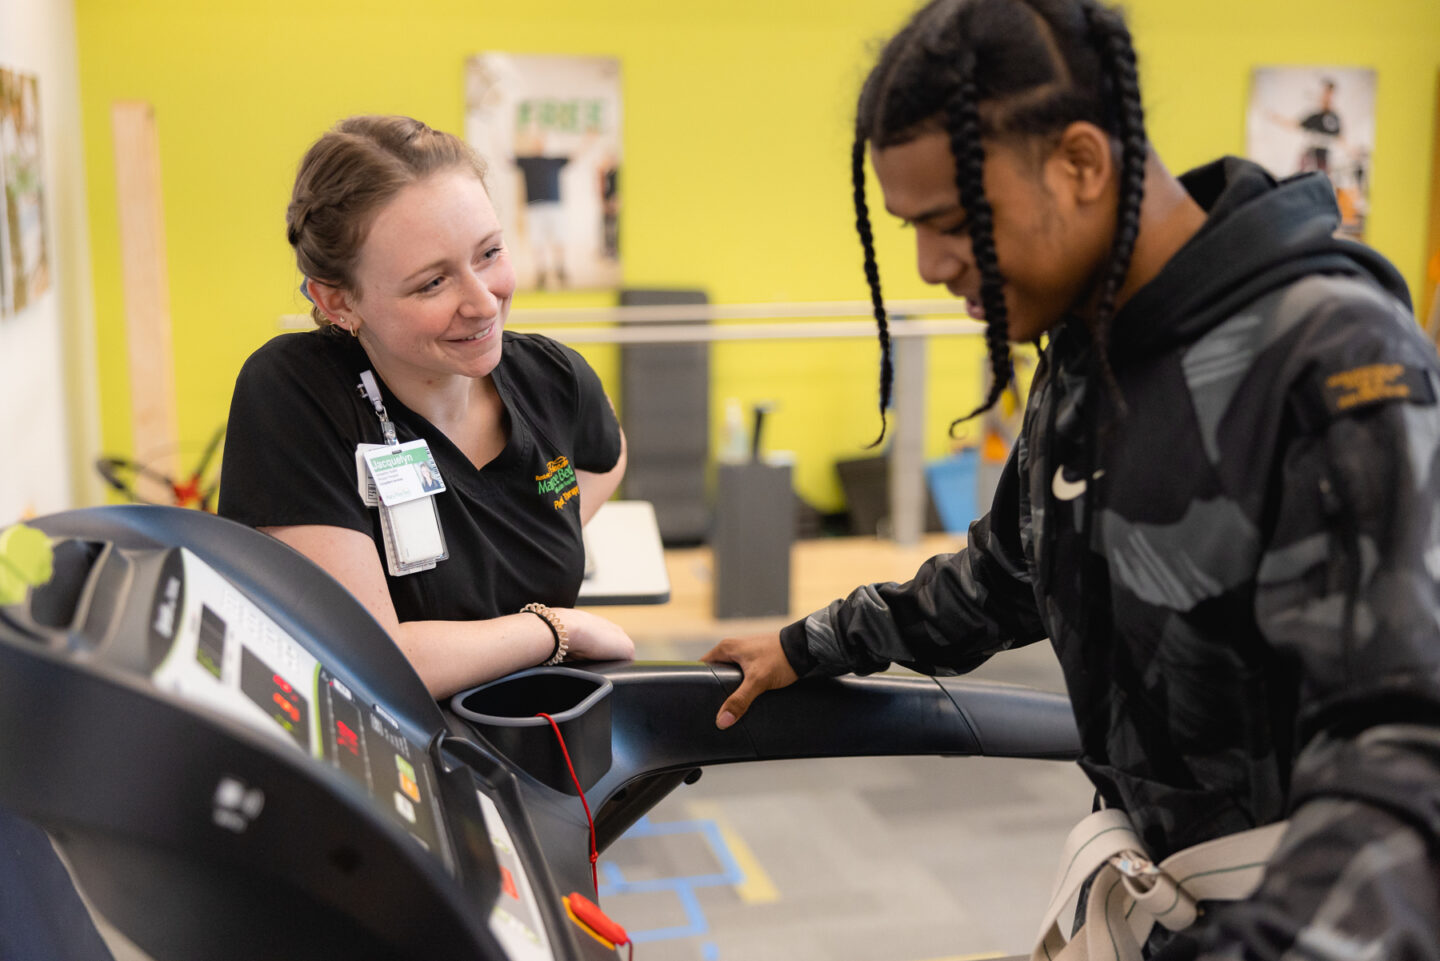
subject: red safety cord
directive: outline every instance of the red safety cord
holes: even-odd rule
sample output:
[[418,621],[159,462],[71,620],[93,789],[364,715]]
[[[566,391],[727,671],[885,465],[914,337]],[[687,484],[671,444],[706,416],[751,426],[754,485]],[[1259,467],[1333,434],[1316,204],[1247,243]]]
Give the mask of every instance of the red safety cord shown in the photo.
[[548,713],[540,712],[536,716],[546,719],[550,724],[558,741],[568,769],[576,788],[585,811],[589,828],[590,851],[589,858],[592,874],[592,883],[598,900],[598,873],[597,869],[598,853],[593,819],[564,740],[557,723]]

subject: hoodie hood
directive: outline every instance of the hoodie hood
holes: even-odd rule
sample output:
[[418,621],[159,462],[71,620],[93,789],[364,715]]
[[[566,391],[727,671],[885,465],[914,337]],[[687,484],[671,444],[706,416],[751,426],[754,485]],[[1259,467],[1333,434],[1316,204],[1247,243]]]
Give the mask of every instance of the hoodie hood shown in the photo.
[[1114,319],[1110,339],[1112,359],[1117,363],[1193,340],[1263,294],[1311,273],[1345,274],[1370,279],[1410,308],[1409,292],[1397,270],[1368,246],[1334,236],[1341,220],[1330,181],[1321,173],[1303,174],[1278,182],[1258,164],[1235,157],[1226,157],[1182,175],[1180,182],[1208,214],[1207,222],[1146,286],[1136,293]]

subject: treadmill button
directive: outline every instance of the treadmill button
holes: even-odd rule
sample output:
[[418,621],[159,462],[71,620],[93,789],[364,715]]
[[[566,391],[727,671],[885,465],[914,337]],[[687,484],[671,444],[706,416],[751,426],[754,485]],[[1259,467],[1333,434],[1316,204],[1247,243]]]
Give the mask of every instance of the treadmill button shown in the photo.
[[504,865],[500,866],[502,892],[514,899],[519,900],[519,894],[512,874]]

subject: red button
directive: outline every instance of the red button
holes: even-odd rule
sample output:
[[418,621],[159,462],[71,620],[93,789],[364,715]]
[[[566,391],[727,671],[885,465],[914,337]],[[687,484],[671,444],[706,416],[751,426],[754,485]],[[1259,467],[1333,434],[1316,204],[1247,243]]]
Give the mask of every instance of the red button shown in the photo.
[[519,900],[518,892],[511,872],[503,866],[500,867],[502,886],[502,891],[514,899]]

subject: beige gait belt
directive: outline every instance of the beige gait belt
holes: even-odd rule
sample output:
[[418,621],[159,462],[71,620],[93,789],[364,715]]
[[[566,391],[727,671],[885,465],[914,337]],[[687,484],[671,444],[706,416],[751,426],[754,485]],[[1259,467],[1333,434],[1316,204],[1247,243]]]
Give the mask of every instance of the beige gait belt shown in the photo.
[[[1196,903],[1209,900],[1238,900],[1246,898],[1259,886],[1264,869],[1289,822],[1281,822],[1214,839],[1176,852],[1156,865],[1150,860],[1128,816],[1123,811],[1108,809],[1095,812],[1080,822],[1067,837],[1051,898],[1031,957],[1032,961],[1140,961],[1141,949],[1156,921],[1177,932],[1193,924],[1200,913]],[[1088,877],[1098,870],[1087,900],[1084,924],[1067,942],[1058,924],[1062,913]]]

